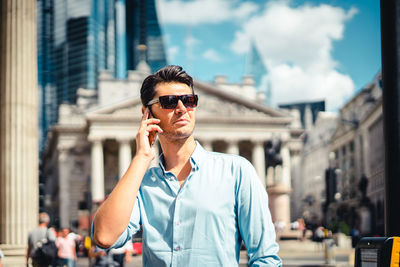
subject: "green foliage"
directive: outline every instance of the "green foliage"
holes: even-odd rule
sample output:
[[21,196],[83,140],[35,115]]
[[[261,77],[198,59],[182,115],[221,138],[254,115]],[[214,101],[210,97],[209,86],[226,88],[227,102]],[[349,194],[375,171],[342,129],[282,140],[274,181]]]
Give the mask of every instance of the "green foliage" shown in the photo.
[[329,224],[328,229],[332,231],[332,233],[338,233],[340,232],[344,234],[349,236],[351,231],[351,230],[348,224],[344,221],[336,222],[338,221],[332,221],[330,225]]

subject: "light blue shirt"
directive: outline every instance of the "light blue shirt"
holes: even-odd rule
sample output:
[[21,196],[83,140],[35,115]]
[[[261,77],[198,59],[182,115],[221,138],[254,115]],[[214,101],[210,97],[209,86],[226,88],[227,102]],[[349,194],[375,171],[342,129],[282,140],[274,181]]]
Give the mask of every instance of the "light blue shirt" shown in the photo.
[[196,148],[190,159],[192,169],[181,188],[175,174],[165,171],[163,155],[160,156],[160,166],[148,170],[144,176],[128,227],[112,247],[120,247],[139,229],[141,223],[143,228],[143,266],[192,266],[225,266],[229,267],[238,266],[242,239],[248,251],[250,266],[281,266],[281,261],[277,254],[279,249],[275,239],[275,232],[268,206],[268,196],[253,166],[245,159],[239,156],[205,151],[198,142]]

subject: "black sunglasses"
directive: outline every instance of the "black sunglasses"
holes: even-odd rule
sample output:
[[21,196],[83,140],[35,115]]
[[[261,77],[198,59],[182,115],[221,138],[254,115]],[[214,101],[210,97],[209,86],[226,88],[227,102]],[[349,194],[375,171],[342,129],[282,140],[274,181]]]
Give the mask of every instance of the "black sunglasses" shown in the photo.
[[148,102],[147,106],[160,102],[162,108],[165,109],[175,109],[177,106],[179,100],[181,100],[183,104],[186,108],[193,108],[197,106],[198,100],[198,96],[193,94],[187,94],[185,95],[169,95],[161,96],[157,99],[154,99]]

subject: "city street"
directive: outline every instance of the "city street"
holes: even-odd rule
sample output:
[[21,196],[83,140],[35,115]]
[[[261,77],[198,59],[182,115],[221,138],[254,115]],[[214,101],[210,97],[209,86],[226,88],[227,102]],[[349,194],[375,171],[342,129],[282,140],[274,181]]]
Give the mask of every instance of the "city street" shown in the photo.
[[[324,266],[347,267],[355,266],[352,262],[354,255],[354,249],[343,249],[335,248],[335,262],[330,264],[325,264],[324,255],[324,247],[319,243],[308,241],[287,240],[287,241],[279,241],[280,251],[279,255],[283,261],[283,266],[288,267]],[[126,267],[138,267],[142,266],[141,255],[133,257],[132,263],[126,264]],[[246,252],[242,250],[239,262],[239,267],[243,267],[247,266],[247,259]],[[78,267],[84,267],[89,266],[87,258],[79,258],[78,263]]]

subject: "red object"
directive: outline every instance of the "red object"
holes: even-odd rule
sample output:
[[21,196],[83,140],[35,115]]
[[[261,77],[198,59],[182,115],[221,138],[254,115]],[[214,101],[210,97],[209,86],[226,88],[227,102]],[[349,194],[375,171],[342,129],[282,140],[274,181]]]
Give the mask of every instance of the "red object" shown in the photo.
[[138,243],[133,243],[133,247],[134,253],[141,255],[142,253],[142,242],[136,242]]

